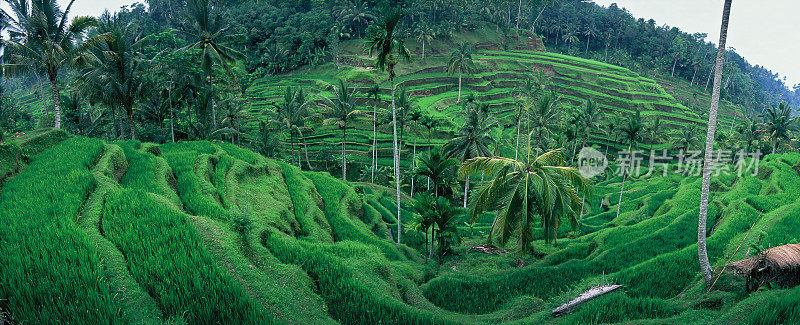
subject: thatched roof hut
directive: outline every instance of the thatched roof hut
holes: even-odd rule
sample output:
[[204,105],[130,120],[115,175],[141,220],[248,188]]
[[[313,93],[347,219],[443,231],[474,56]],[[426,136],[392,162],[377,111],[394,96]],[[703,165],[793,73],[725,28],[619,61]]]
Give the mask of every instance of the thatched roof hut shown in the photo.
[[791,244],[775,247],[767,250],[754,257],[734,262],[727,265],[726,269],[731,270],[734,274],[747,277],[747,284],[749,292],[764,285],[772,283],[782,286],[795,286],[800,285],[800,244]]

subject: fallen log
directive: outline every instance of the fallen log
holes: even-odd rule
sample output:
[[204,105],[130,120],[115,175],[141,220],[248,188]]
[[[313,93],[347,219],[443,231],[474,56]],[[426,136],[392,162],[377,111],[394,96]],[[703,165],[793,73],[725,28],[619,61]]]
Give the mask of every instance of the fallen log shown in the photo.
[[552,311],[552,315],[555,317],[571,312],[575,307],[591,300],[602,295],[609,293],[618,289],[622,287],[621,285],[607,285],[605,286],[592,287],[588,290],[569,302],[560,306],[556,308]]

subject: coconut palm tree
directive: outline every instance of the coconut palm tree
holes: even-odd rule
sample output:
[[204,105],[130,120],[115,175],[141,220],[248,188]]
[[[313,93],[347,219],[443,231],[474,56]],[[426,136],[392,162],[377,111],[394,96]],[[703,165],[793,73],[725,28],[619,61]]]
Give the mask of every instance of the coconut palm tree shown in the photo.
[[646,127],[647,139],[650,143],[650,150],[653,151],[653,145],[663,139],[661,138],[665,135],[664,128],[664,124],[660,117],[661,116],[657,116],[648,123]]
[[401,243],[401,226],[400,183],[399,152],[398,148],[396,111],[395,102],[395,91],[394,82],[395,74],[394,69],[397,63],[396,53],[399,58],[409,61],[411,56],[396,28],[403,15],[401,11],[388,11],[381,22],[370,29],[365,45],[368,50],[368,55],[372,56],[376,55],[376,65],[379,70],[387,70],[389,74],[392,104],[393,138],[394,168],[396,185],[396,202],[398,222],[398,247]]
[[458,73],[459,78],[457,103],[460,103],[462,86],[462,75],[465,74],[469,75],[475,71],[476,67],[473,61],[472,56],[473,48],[471,43],[464,41],[459,44],[456,50],[452,52],[447,67],[448,74]]
[[579,123],[582,128],[583,137],[582,141],[581,148],[585,147],[588,137],[592,130],[599,128],[603,120],[603,114],[596,103],[590,99],[589,99],[580,107],[580,111],[578,113]]
[[744,116],[745,125],[741,127],[738,131],[738,140],[745,143],[746,152],[750,152],[751,147],[753,143],[759,140],[761,132],[761,124],[753,117]]
[[723,11],[722,24],[718,52],[716,62],[716,71],[714,79],[714,85],[712,93],[712,100],[710,109],[703,168],[703,180],[702,184],[700,206],[698,230],[698,255],[699,263],[702,275],[707,285],[711,285],[713,274],[708,257],[706,243],[707,229],[706,231],[707,212],[710,184],[710,179],[714,137],[716,124],[717,112],[719,103],[721,88],[722,75],[730,11],[732,0],[725,0]]
[[[71,0],[63,11],[55,0],[44,0],[27,2],[26,0],[9,0],[8,3],[14,16],[6,15],[7,24],[10,39],[3,42],[4,46],[3,75],[7,77],[18,76],[28,71],[39,72],[45,72],[51,84],[51,90],[54,107],[54,128],[61,128],[60,94],[57,80],[59,74],[64,68],[72,65],[76,57],[84,51],[86,47],[96,42],[101,37],[97,36],[85,38],[85,33],[96,24],[95,18],[84,16],[76,17],[69,23],[70,10],[75,0]],[[83,41],[78,44],[79,39]]]
[[78,78],[82,82],[83,93],[110,108],[121,111],[127,119],[131,139],[136,140],[135,124],[133,118],[134,106],[142,94],[145,83],[142,77],[144,57],[140,51],[141,45],[141,35],[139,29],[130,24],[125,24],[117,14],[111,15],[107,10],[99,19],[97,23],[97,32],[104,36],[91,43],[87,50],[78,56],[77,60],[83,68]]
[[568,44],[568,53],[572,52],[571,51],[571,47],[574,43],[580,41],[577,37],[577,32],[573,29],[571,28],[566,31],[562,37],[563,41]]
[[435,218],[434,213],[436,202],[436,196],[429,195],[424,193],[415,199],[413,207],[419,213],[419,218],[412,224],[412,228],[421,231],[425,234],[426,252],[425,257],[426,263],[429,256],[432,254],[433,240],[434,235],[431,236],[431,242],[428,241],[428,236],[429,230],[434,232]]
[[590,181],[580,175],[577,169],[566,167],[562,149],[557,149],[535,157],[529,152],[525,159],[521,161],[502,157],[480,157],[469,160],[463,164],[459,170],[459,175],[463,176],[477,172],[482,172],[495,177],[490,183],[480,189],[473,197],[469,212],[469,216],[473,222],[485,211],[496,211],[497,215],[490,231],[488,240],[490,244],[494,236],[498,236],[500,245],[504,245],[513,237],[518,238],[517,251],[521,254],[530,252],[533,238],[533,229],[538,218],[542,225],[545,241],[549,243],[555,242],[561,221],[566,218],[575,226],[580,207],[580,194],[587,193],[590,188]]
[[349,25],[351,31],[356,31],[357,29],[359,33],[358,37],[361,38],[361,31],[371,22],[375,20],[375,15],[371,9],[369,4],[361,0],[357,0],[353,1],[349,1],[341,6],[334,7],[334,12],[339,20]]
[[[213,67],[217,64],[229,72],[229,65],[233,64],[238,60],[244,60],[245,56],[237,50],[225,44],[239,39],[243,36],[235,33],[232,25],[229,24],[219,12],[219,6],[214,6],[211,0],[187,0],[184,20],[181,31],[191,43],[180,50],[198,49],[202,51],[201,56],[201,67],[207,76],[212,104],[214,97]],[[215,106],[211,104],[212,124],[216,130],[217,126]]]
[[790,140],[790,131],[796,131],[798,118],[793,116],[791,107],[788,103],[782,102],[777,106],[773,106],[765,111],[762,117],[764,119],[763,128],[772,143],[772,153],[774,154],[781,140],[783,139]]
[[413,174],[413,170],[415,169],[416,157],[417,141],[419,134],[418,135],[420,121],[423,116],[420,110],[416,109],[409,113],[409,121],[413,122],[413,126],[412,130],[414,131],[414,140],[412,152],[412,158],[410,170],[411,172],[411,184],[410,195],[413,199],[415,184]]
[[561,100],[555,93],[551,92],[542,95],[534,101],[530,102],[525,110],[529,112],[528,117],[530,126],[534,129],[529,134],[528,145],[530,145],[530,137],[533,132],[537,132],[537,140],[535,149],[541,149],[542,138],[546,131],[554,132],[559,129],[561,121]]
[[433,147],[428,153],[428,154],[421,157],[416,165],[415,174],[421,176],[428,178],[433,185],[434,196],[440,196],[446,194],[446,187],[450,184],[449,180],[455,176],[455,168],[458,164],[457,160],[453,158],[448,158],[442,151],[440,147]]
[[[633,159],[633,151],[643,139],[645,134],[645,126],[642,121],[640,111],[636,111],[634,115],[628,118],[622,126],[618,128],[619,138],[623,144],[628,144],[628,151]],[[624,167],[622,168],[623,176],[617,208],[617,212],[616,216],[619,217],[622,199],[624,191],[624,187],[629,168]]]
[[[448,157],[453,157],[463,162],[476,157],[486,157],[491,155],[489,145],[495,141],[491,136],[490,131],[495,127],[497,122],[492,118],[488,116],[488,105],[470,102],[464,114],[464,126],[460,127],[455,137],[446,144],[443,149],[447,152]],[[470,175],[466,174],[463,205],[466,209],[469,191],[470,179]]]
[[378,106],[380,102],[380,96],[381,90],[379,84],[375,84],[374,86],[368,89],[366,93],[367,97],[373,99],[373,112],[372,116],[373,122],[373,136],[372,153],[371,176],[371,183],[375,184],[374,183],[374,174],[377,167],[377,132],[378,110]]
[[680,129],[677,134],[677,138],[675,143],[679,149],[685,152],[689,150],[698,140],[698,127],[694,124],[687,124]]
[[587,42],[586,46],[585,55],[588,55],[588,52],[590,44],[591,37],[596,36],[598,32],[596,28],[592,25],[590,25],[584,29],[583,34],[583,35],[587,37]]
[[421,43],[422,47],[422,59],[425,60],[425,47],[426,43],[430,43],[436,36],[435,30],[428,25],[424,24],[417,27],[415,31],[417,41]]
[[342,179],[346,181],[347,171],[346,146],[346,134],[349,122],[353,121],[359,116],[363,115],[363,111],[358,109],[355,103],[356,97],[353,90],[348,88],[348,83],[340,79],[338,82],[339,87],[334,87],[333,92],[335,101],[325,97],[322,98],[323,104],[325,108],[322,114],[324,118],[323,125],[336,125],[342,132]]
[[266,112],[270,119],[272,124],[283,132],[289,133],[290,139],[284,143],[289,142],[291,147],[291,152],[292,162],[297,156],[298,167],[302,168],[300,155],[295,156],[294,144],[296,136],[303,136],[303,132],[307,130],[306,121],[310,114],[309,109],[313,102],[305,98],[304,90],[289,87],[284,90],[283,102],[280,104],[273,103],[273,109]]

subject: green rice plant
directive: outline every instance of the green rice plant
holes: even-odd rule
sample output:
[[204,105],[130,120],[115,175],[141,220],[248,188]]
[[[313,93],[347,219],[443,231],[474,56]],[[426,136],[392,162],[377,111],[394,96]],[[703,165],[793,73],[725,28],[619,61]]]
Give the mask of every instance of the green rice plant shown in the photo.
[[75,223],[80,213],[82,204],[95,185],[95,180],[89,169],[103,151],[101,140],[77,137],[57,143],[52,149],[39,153],[24,171],[4,184],[0,196],[0,270],[0,297],[14,321],[22,323],[112,323],[117,317],[107,285],[104,279],[97,253],[90,240]]
[[567,323],[582,324],[593,324],[624,323],[640,319],[667,318],[676,315],[682,311],[682,308],[674,302],[656,298],[650,298],[644,297],[640,298],[630,297],[624,293],[613,293],[599,297],[581,306],[568,318]]
[[109,193],[103,209],[102,230],[107,238],[124,254],[131,274],[158,303],[166,317],[183,316],[189,323],[252,323],[269,322],[272,318],[249,298],[246,292],[228,276],[224,270],[214,264],[212,257],[203,247],[194,228],[187,221],[186,216],[162,204],[144,192],[133,190],[122,190]]

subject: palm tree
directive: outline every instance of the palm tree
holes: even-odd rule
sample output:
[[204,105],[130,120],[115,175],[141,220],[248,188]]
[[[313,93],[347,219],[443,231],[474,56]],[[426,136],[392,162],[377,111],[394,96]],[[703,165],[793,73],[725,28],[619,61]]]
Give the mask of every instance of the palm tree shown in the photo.
[[364,28],[363,27],[367,25],[376,18],[373,12],[370,8],[370,5],[362,0],[355,1],[349,1],[345,4],[334,8],[334,11],[340,21],[347,23],[352,31],[359,30],[359,37],[361,37],[361,32]]
[[478,157],[465,162],[459,170],[459,175],[466,175],[480,171],[495,176],[493,180],[474,195],[469,214],[473,222],[485,211],[497,211],[497,215],[490,231],[488,240],[491,245],[493,236],[499,236],[499,243],[504,246],[513,236],[518,239],[518,252],[521,254],[530,252],[533,238],[533,229],[538,217],[542,225],[545,241],[551,243],[556,241],[561,219],[568,218],[574,227],[577,223],[576,216],[579,212],[580,204],[579,194],[588,193],[590,186],[590,181],[580,175],[577,169],[566,167],[562,149],[547,152],[537,157],[532,157],[530,151],[524,161],[514,160],[502,157]]
[[[530,121],[530,125],[538,134],[535,149],[541,149],[541,141],[545,131],[555,132],[560,126],[561,118],[560,99],[555,93],[551,92],[542,95],[535,101],[529,102],[529,107],[525,110],[529,112],[528,117]],[[530,139],[531,135],[534,131],[529,134],[528,145],[530,145]]]
[[789,131],[796,131],[798,118],[792,116],[792,111],[791,107],[788,103],[782,102],[777,106],[773,106],[765,111],[762,117],[764,120],[763,127],[765,132],[772,142],[772,153],[774,154],[779,144],[782,139],[790,139]]
[[373,142],[372,147],[373,151],[372,153],[371,176],[371,183],[375,184],[374,183],[374,174],[377,167],[377,127],[378,113],[377,108],[380,102],[380,91],[381,93],[380,85],[376,84],[374,86],[368,89],[366,93],[368,98],[371,98],[373,101],[373,112],[372,116],[373,122]]
[[574,43],[580,41],[577,37],[576,32],[574,29],[568,29],[562,37],[563,41],[568,44],[568,53],[572,52],[571,51],[571,47]]
[[428,153],[427,155],[421,157],[419,160],[414,173],[420,176],[427,177],[433,185],[434,192],[434,196],[439,196],[444,194],[445,187],[449,184],[448,180],[454,176],[454,169],[458,164],[457,160],[446,156],[439,147],[433,147]]
[[684,152],[688,151],[697,141],[699,129],[695,124],[687,124],[681,128],[678,132],[677,136],[678,136],[676,143],[680,149]]
[[[637,147],[637,143],[641,141],[644,137],[645,127],[642,121],[640,111],[636,111],[634,115],[628,118],[624,124],[618,129],[619,137],[623,144],[628,144],[628,151],[631,156],[633,160],[633,150]],[[616,216],[619,217],[624,188],[626,177],[630,168],[622,167],[623,176],[617,208],[617,212]],[[632,160],[629,167],[632,167]]]
[[[64,68],[71,65],[76,57],[88,46],[99,40],[100,36],[94,36],[87,39],[83,36],[89,28],[96,25],[96,21],[93,17],[83,16],[76,17],[68,23],[71,8],[75,0],[69,2],[66,9],[62,10],[55,0],[42,0],[29,3],[25,0],[10,0],[8,3],[15,17],[6,16],[10,39],[4,42],[4,52],[3,75],[7,77],[18,76],[28,71],[43,71],[47,76],[51,84],[52,95],[54,107],[54,127],[58,129],[61,125],[61,115],[59,87],[57,81],[59,72]],[[79,40],[83,41],[80,45],[76,44]]]
[[435,31],[429,25],[425,24],[418,27],[415,32],[417,36],[417,41],[421,43],[422,47],[422,59],[425,60],[425,47],[426,43],[430,43],[436,36]]
[[419,127],[420,121],[423,116],[420,110],[416,109],[409,113],[409,121],[415,123],[412,129],[414,132],[414,140],[412,152],[411,171],[411,186],[410,195],[413,199],[414,192],[414,188],[415,182],[414,184],[413,170],[415,169],[416,157],[416,152]]
[[650,143],[650,150],[653,151],[653,145],[662,139],[663,134],[664,136],[664,124],[661,119],[660,116],[656,116],[646,127],[647,136]]
[[[291,156],[293,162],[295,155],[294,145],[296,135],[303,137],[303,131],[307,130],[306,121],[309,115],[309,107],[313,102],[306,99],[303,89],[296,89],[289,87],[284,90],[283,102],[279,105],[273,103],[273,109],[266,112],[270,117],[272,124],[284,132],[288,132],[290,136],[290,140],[283,143],[289,142],[291,147]],[[302,168],[300,155],[298,153],[297,157],[298,167]]]
[[223,117],[221,124],[235,131],[234,135],[231,136],[231,143],[234,143],[234,138],[240,145],[242,136],[241,127],[242,123],[253,119],[247,105],[248,102],[239,96],[231,95],[218,103],[225,108]]
[[138,29],[129,24],[123,23],[118,14],[112,15],[107,11],[99,18],[97,32],[103,36],[91,44],[88,49],[77,58],[80,66],[84,66],[78,79],[82,82],[83,93],[113,109],[121,110],[127,119],[131,139],[136,140],[135,124],[133,118],[135,103],[143,93],[144,83],[142,77],[144,57],[140,51],[141,45],[141,35]]
[[596,36],[598,31],[597,30],[593,25],[589,25],[583,32],[584,35],[587,36],[587,42],[586,46],[585,55],[588,55],[588,52],[590,44],[591,37]]
[[396,27],[403,15],[401,11],[389,11],[378,25],[371,27],[365,46],[368,50],[368,55],[372,56],[376,55],[376,65],[378,69],[389,71],[392,105],[393,137],[394,168],[396,184],[396,202],[398,222],[398,247],[401,243],[401,217],[400,194],[400,179],[399,156],[397,133],[397,125],[395,101],[395,91],[394,82],[395,74],[394,69],[397,63],[395,52],[402,59],[409,61],[411,57],[409,50],[405,47],[404,42],[399,36]]
[[598,129],[603,119],[603,114],[596,103],[590,99],[580,108],[578,115],[579,119],[579,123],[582,128],[583,137],[582,141],[581,148],[585,147],[588,137],[593,129]]
[[472,58],[472,53],[473,49],[471,43],[465,41],[460,43],[455,51],[452,52],[447,67],[448,74],[458,73],[459,78],[457,103],[459,103],[461,98],[462,80],[462,76],[465,72],[468,76],[477,69]]
[[[488,105],[474,104],[470,102],[464,116],[465,125],[460,127],[455,137],[444,146],[444,150],[448,153],[448,157],[454,157],[463,162],[476,157],[486,157],[492,155],[489,146],[495,140],[491,137],[490,132],[496,125],[496,121],[487,115]],[[466,209],[469,190],[469,182],[470,175],[466,174],[463,205]]]
[[718,52],[716,62],[716,70],[712,95],[712,100],[710,109],[703,168],[703,180],[702,184],[700,206],[698,230],[698,255],[699,263],[702,275],[707,285],[711,285],[713,274],[708,257],[706,243],[706,239],[707,233],[706,228],[708,200],[709,196],[711,167],[716,119],[720,96],[724,57],[726,46],[727,34],[732,0],[725,0],[723,11],[722,24]]
[[757,122],[755,118],[744,116],[745,124],[738,132],[739,136],[739,140],[745,143],[746,148],[746,152],[750,152],[751,147],[754,141],[759,140],[761,131],[761,124]]
[[436,202],[436,196],[424,194],[417,197],[414,202],[414,208],[418,213],[420,217],[417,219],[412,228],[422,231],[425,235],[426,251],[425,257],[426,263],[431,252],[433,245],[433,234],[431,237],[431,242],[428,241],[428,234],[429,230],[434,231],[435,218],[434,213]]
[[346,181],[347,172],[346,147],[346,132],[348,127],[348,123],[357,118],[358,116],[363,115],[363,111],[357,109],[355,102],[355,96],[352,89],[348,89],[348,83],[341,79],[338,81],[339,87],[334,87],[333,92],[336,102],[326,97],[321,98],[326,109],[322,113],[324,118],[323,125],[336,125],[342,132],[342,179]]
[[[228,71],[229,65],[233,64],[238,60],[244,60],[245,56],[240,52],[226,45],[226,43],[240,39],[241,35],[234,33],[233,26],[227,23],[224,19],[216,10],[211,0],[186,0],[186,9],[182,32],[192,43],[180,50],[201,49],[201,66],[208,79],[212,103],[214,94],[213,67],[216,63]],[[212,118],[212,124],[216,130],[217,125],[215,108],[212,104],[211,108]]]

